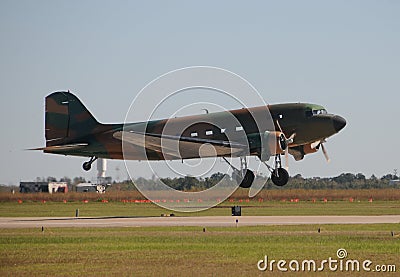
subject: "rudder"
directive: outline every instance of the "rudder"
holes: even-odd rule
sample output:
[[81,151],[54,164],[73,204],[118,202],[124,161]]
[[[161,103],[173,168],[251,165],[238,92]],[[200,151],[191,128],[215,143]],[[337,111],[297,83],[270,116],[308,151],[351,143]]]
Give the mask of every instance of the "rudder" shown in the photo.
[[72,140],[75,138],[84,136],[90,134],[96,126],[100,124],[93,116],[76,96],[69,92],[54,92],[46,97],[45,106],[45,130],[46,146],[52,146],[62,144]]

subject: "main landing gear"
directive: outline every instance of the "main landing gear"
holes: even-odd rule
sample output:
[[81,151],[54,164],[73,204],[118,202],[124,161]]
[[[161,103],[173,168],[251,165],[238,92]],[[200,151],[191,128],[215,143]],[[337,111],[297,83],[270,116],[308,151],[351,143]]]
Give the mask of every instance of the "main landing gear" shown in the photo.
[[[238,182],[240,187],[245,188],[250,188],[255,178],[255,175],[253,171],[247,168],[247,162],[246,157],[240,157],[240,162],[241,166],[239,170],[234,166],[223,156],[224,161],[228,163],[233,170],[232,177]],[[271,179],[273,183],[277,186],[283,186],[287,184],[289,179],[289,175],[287,171],[282,166],[281,157],[279,154],[275,156],[275,163],[274,167],[269,166],[266,162],[263,162],[271,173]]]
[[83,163],[82,167],[85,171],[89,171],[91,168],[92,163],[98,159],[99,158],[94,156],[92,157],[91,157],[89,161]]
[[232,177],[238,182],[240,187],[245,188],[250,188],[255,178],[255,175],[253,171],[247,168],[247,162],[246,157],[240,157],[240,160],[241,166],[240,170],[235,167],[224,157],[223,156],[224,161],[228,163],[228,164],[233,170],[233,172]]
[[281,158],[280,154],[277,154],[275,157],[275,168],[271,168],[269,165],[264,162],[263,162],[267,167],[271,173],[271,179],[274,184],[278,186],[282,186],[286,185],[289,179],[289,175],[287,171],[283,168],[282,167]]

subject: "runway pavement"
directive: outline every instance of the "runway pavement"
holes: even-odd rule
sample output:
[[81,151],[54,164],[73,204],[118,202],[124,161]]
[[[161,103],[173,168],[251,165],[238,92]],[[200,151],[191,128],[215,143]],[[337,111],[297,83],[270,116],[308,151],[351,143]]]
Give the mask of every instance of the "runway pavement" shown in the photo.
[[380,216],[242,216],[234,217],[230,216],[176,217],[96,217],[90,218],[56,217],[52,218],[46,217],[15,218],[7,217],[0,218],[0,228],[19,228],[52,227],[135,227],[158,226],[234,226],[237,224],[241,226],[270,225],[292,225],[315,224],[363,224],[386,223],[400,223],[400,215],[384,215]]

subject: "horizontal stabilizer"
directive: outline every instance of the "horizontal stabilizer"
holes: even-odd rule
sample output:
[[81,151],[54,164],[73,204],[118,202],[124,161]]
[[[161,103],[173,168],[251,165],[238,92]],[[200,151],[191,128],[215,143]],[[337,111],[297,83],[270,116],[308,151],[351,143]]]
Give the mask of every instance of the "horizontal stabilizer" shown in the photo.
[[42,150],[46,152],[46,151],[53,152],[68,150],[80,149],[88,145],[87,143],[77,143],[75,144],[71,144],[61,145],[42,147],[38,148],[26,149],[29,150]]

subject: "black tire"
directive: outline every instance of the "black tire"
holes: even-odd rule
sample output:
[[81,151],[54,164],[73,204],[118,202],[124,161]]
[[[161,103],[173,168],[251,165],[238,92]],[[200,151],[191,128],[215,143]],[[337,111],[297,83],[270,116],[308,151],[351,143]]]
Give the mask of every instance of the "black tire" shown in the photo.
[[282,168],[278,168],[277,171],[278,174],[276,176],[275,172],[271,174],[271,179],[274,184],[278,186],[283,186],[287,184],[289,179],[289,175],[287,171],[286,170]]
[[254,172],[248,169],[247,169],[243,179],[240,184],[239,186],[243,188],[247,188],[251,187],[252,184],[255,178],[255,176]]
[[86,171],[89,171],[91,168],[91,163],[89,162],[84,162],[82,167],[84,167],[82,168]]

